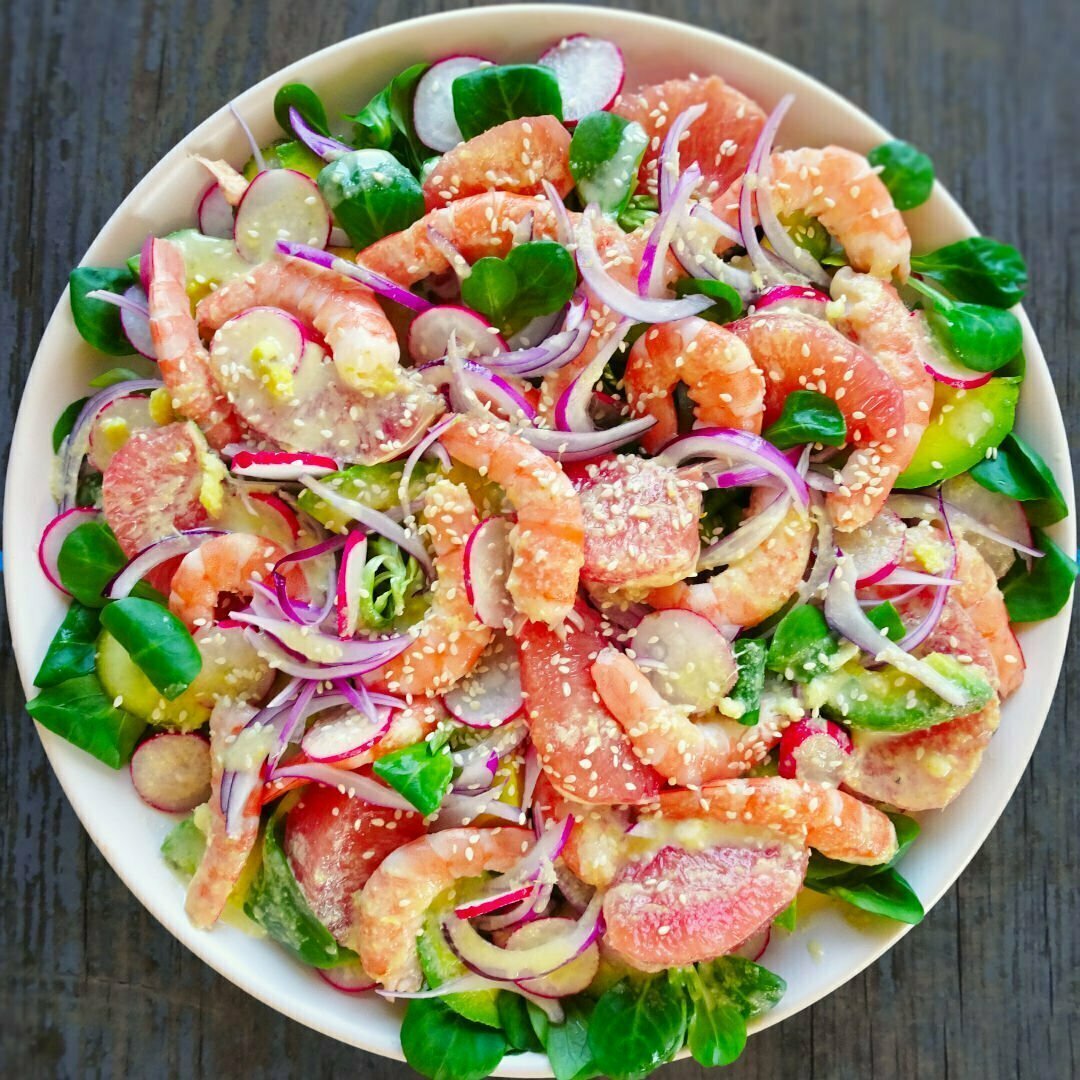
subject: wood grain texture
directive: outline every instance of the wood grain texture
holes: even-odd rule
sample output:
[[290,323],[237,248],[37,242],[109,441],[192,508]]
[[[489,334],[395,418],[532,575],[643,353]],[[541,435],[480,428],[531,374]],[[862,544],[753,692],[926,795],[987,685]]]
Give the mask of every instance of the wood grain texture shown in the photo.
[[[0,248],[4,253],[0,329],[5,355],[0,424],[7,445],[22,385],[45,321],[74,263],[134,181],[194,124],[260,77],[327,43],[404,17],[466,5],[428,0],[373,0],[302,4],[286,0],[10,0],[0,7],[0,86]],[[1047,354],[1068,418],[1080,411],[1078,307],[1080,232],[1074,74],[1078,37],[1073,0],[722,0],[631,0],[617,6],[669,15],[730,34],[816,75],[933,155],[940,174],[984,231],[1019,244],[1032,264],[1034,286],[1028,307]],[[411,1075],[405,1067],[351,1050],[303,1028],[246,997],[185,951],[136,903],[87,839],[59,789],[25,713],[5,625],[3,632],[0,841],[0,1074],[39,1077],[327,1076],[354,1073],[379,1079]],[[1068,663],[1052,714],[1021,787],[982,851],[927,921],[868,971],[810,1010],[754,1039],[732,1078],[1062,1078],[1080,1074],[1080,903],[1077,891],[1080,751],[1067,726],[1080,686]],[[663,1072],[669,1080],[690,1080],[703,1070],[685,1063]]]

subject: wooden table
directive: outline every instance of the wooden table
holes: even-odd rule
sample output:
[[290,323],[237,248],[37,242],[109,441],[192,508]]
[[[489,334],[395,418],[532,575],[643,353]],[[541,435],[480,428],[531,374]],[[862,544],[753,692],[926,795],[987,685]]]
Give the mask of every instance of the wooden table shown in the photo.
[[[408,16],[463,5],[435,0],[396,0],[308,3],[284,0],[8,0],[0,17],[4,109],[0,115],[0,241],[5,269],[0,316],[6,359],[0,425],[9,434],[32,353],[69,271],[118,202],[163,152],[219,105],[266,74],[327,43]],[[1029,306],[1069,417],[1080,408],[1078,311],[1080,142],[1076,138],[1075,54],[1080,43],[1072,0],[631,0],[619,6],[665,14],[718,30],[774,53],[819,77],[933,156],[939,173],[984,231],[1020,245],[1032,266],[1034,286]],[[6,634],[3,639],[3,791],[0,828],[0,1074],[32,1077],[331,1076],[405,1077],[406,1067],[349,1049],[285,1019],[230,986],[173,940],[138,904],[88,841],[50,771],[28,718]],[[877,964],[815,1007],[755,1038],[731,1077],[1064,1078],[1080,1073],[1080,917],[1075,869],[1080,865],[1080,743],[1065,727],[1078,678],[1069,672],[1020,790],[979,855],[926,921]],[[686,1062],[662,1074],[674,1080],[700,1074]]]

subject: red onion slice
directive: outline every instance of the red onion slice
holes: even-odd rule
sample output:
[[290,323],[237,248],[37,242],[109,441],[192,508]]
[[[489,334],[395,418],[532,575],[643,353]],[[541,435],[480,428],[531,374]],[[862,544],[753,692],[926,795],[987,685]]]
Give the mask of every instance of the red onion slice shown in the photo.
[[563,462],[585,461],[623,446],[636,439],[655,424],[655,417],[642,417],[608,429],[584,432],[570,432],[536,428],[522,428],[516,432],[520,437],[546,454]]
[[[707,111],[706,104],[697,104],[681,112],[671,124],[663,143],[658,164],[658,200],[662,210],[670,206],[673,194],[684,171],[681,164],[680,143],[688,133],[690,126],[702,117]],[[701,165],[698,161],[690,166]]]
[[389,809],[415,812],[415,807],[394,790],[358,773],[319,763],[310,762],[294,765],[280,766],[273,770],[269,780],[300,779],[320,784],[369,803]]
[[38,561],[42,571],[51,584],[67,595],[71,595],[61,582],[57,565],[58,556],[64,541],[79,525],[100,518],[100,512],[93,507],[73,507],[58,514],[47,524],[40,537],[38,548]]
[[[270,665],[288,675],[307,680],[328,681],[341,678],[348,679],[365,674],[376,669],[392,659],[407,647],[411,639],[406,639],[403,644],[399,639],[394,642],[393,647],[380,652],[374,652],[365,659],[333,664],[321,663],[308,660],[287,647],[274,635],[268,632],[260,632],[251,625],[243,634]],[[295,624],[283,624],[296,630]],[[244,621],[234,616],[237,622]],[[249,621],[253,616],[245,616]]]
[[746,556],[767,540],[779,526],[791,508],[791,496],[787,492],[778,494],[767,506],[752,517],[742,522],[735,531],[712,543],[701,552],[697,566],[699,572],[730,564]]
[[348,153],[352,152],[353,148],[331,137],[322,135],[308,125],[298,110],[294,107],[289,107],[289,120],[293,131],[301,142],[317,156],[322,158],[328,162],[334,161]]
[[[521,988],[543,997],[555,999],[582,992],[591,984],[598,970],[600,959],[598,943],[594,941],[575,958],[549,975],[534,979],[521,980],[518,984]],[[573,928],[575,920],[563,917],[547,917],[530,921],[515,930],[506,943],[506,949],[511,952],[530,950],[559,939]]]
[[459,919],[470,919],[497,911],[516,903],[531,896],[535,887],[531,884],[525,884],[499,893],[478,898],[464,903],[455,907],[454,912]]
[[592,399],[595,385],[600,379],[607,364],[620,350],[632,325],[630,319],[623,319],[614,328],[607,339],[590,362],[574,379],[560,396],[555,409],[555,423],[557,428],[564,431],[587,432],[595,431],[596,427],[589,413],[589,405]]
[[386,277],[361,265],[339,257],[315,247],[303,244],[282,241],[277,244],[277,249],[281,254],[306,260],[357,280],[379,295],[417,312],[422,312],[433,306],[431,302],[419,297],[406,288]]
[[686,216],[690,201],[702,180],[701,172],[695,163],[678,180],[661,212],[654,223],[644,250],[637,283],[639,295],[657,298],[664,296],[664,271],[668,252]]
[[903,558],[906,539],[906,526],[899,516],[884,507],[865,527],[840,535],[838,545],[845,555],[851,559],[856,578],[856,588],[864,588],[882,581],[890,576],[899,566]]
[[338,621],[338,635],[342,638],[351,638],[356,634],[358,626],[363,572],[367,555],[367,536],[359,530],[354,530],[349,533],[342,550],[342,555],[338,570],[336,596],[336,602]]
[[227,534],[221,529],[200,528],[185,531],[153,542],[137,554],[110,582],[104,591],[104,595],[110,600],[118,600],[129,596],[137,583],[158,566],[178,556],[185,555],[199,547],[209,539]]
[[636,322],[653,323],[665,323],[700,314],[713,303],[711,298],[701,295],[693,295],[678,299],[656,299],[639,296],[613,277],[605,268],[596,244],[592,220],[599,212],[595,206],[590,206],[580,218],[577,233],[577,259],[582,278],[600,303],[605,304],[613,311]]
[[[943,505],[953,525],[962,532],[971,532],[1011,548],[1031,558],[1041,558],[1045,553],[993,528],[955,504],[945,500]],[[941,507],[935,497],[916,494],[896,494],[889,497],[887,505],[903,518],[919,518],[923,520],[940,519]]]
[[392,1000],[401,999],[405,1000],[442,998],[452,994],[479,991],[501,990],[516,994],[533,1003],[545,1013],[551,1023],[560,1025],[565,1019],[565,1013],[557,1001],[548,999],[529,993],[516,985],[497,982],[474,973],[470,973],[444,982],[437,988],[424,991],[409,992],[389,991],[377,988],[375,993]]
[[[452,359],[448,356],[427,364],[420,368],[424,382],[438,389],[449,389],[453,408],[460,413],[473,412],[489,408],[504,419],[521,420],[531,423],[536,419],[536,411],[528,400],[505,379],[485,366],[468,359]],[[458,393],[455,384],[455,375],[460,378],[464,387],[464,393]]]
[[[352,712],[340,716],[315,720],[304,735],[300,743],[302,750],[312,762],[333,763],[348,760],[372,748],[384,737],[391,725],[391,712],[383,709],[374,722],[366,716]],[[314,711],[309,711],[309,715],[315,715],[330,708],[349,703],[344,695],[324,695],[313,700]]]

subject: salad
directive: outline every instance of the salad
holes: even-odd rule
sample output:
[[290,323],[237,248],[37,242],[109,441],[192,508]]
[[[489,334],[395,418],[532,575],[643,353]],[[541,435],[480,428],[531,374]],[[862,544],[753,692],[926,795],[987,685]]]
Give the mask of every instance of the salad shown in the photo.
[[102,370],[54,428],[56,515],[40,537],[41,570],[71,603],[39,670],[29,712],[41,724],[129,777],[143,801],[176,818],[161,855],[187,882],[186,911],[197,928],[228,919],[271,939],[340,990],[403,1001],[402,1049],[413,1068],[437,1080],[480,1080],[509,1053],[545,1051],[559,1080],[643,1076],[685,1048],[704,1066],[736,1060],[751,1021],[783,997],[785,982],[769,970],[769,938],[794,931],[804,889],[885,918],[917,923],[924,910],[897,863],[919,832],[916,815],[947,806],[972,778],[1026,667],[1015,625],[1051,617],[1066,604],[1078,567],[1043,530],[1067,514],[1050,468],[1012,428],[1025,373],[1017,305],[1028,279],[1016,249],[981,236],[918,254],[902,215],[930,197],[935,172],[927,155],[899,140],[870,151],[790,146],[783,127],[790,96],[769,112],[716,74],[627,90],[618,45],[580,34],[559,41],[530,65],[464,55],[405,69],[353,115],[332,118],[311,86],[282,85],[274,102],[282,136],[241,163],[195,157],[208,180],[190,228],[150,238],[122,267],[79,266],[70,276],[71,316],[87,343],[129,365]]

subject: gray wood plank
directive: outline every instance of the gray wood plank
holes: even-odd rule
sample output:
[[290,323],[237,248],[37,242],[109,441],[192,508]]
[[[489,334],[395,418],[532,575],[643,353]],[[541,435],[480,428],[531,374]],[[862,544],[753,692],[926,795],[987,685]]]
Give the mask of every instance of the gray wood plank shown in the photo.
[[[0,324],[6,356],[0,414],[6,444],[33,350],[71,266],[132,184],[195,123],[261,76],[326,43],[406,16],[467,5],[436,0],[388,0],[300,6],[287,0],[14,0],[0,11],[0,88],[0,249],[5,252]],[[1080,226],[1073,58],[1080,40],[1070,0],[1020,4],[1005,0],[735,0],[632,0],[619,6],[687,19],[762,47],[819,77],[932,154],[941,175],[985,231],[1017,243],[1031,262],[1034,284],[1029,305],[1069,418],[1075,420],[1080,402],[1078,305]],[[194,959],[141,909],[86,839],[51,773],[23,708],[5,623],[2,632],[2,805],[0,809],[0,1066],[5,1074],[60,1077],[339,1074],[351,1069],[376,1078],[406,1076],[405,1067],[354,1051],[298,1026],[250,999]],[[1063,1077],[1080,1074],[1080,910],[1076,886],[1079,752],[1065,722],[1074,712],[1079,682],[1069,663],[1054,708],[1023,785],[980,854],[928,920],[870,970],[812,1009],[753,1040],[734,1077]],[[664,1075],[689,1080],[703,1070],[683,1063]]]

